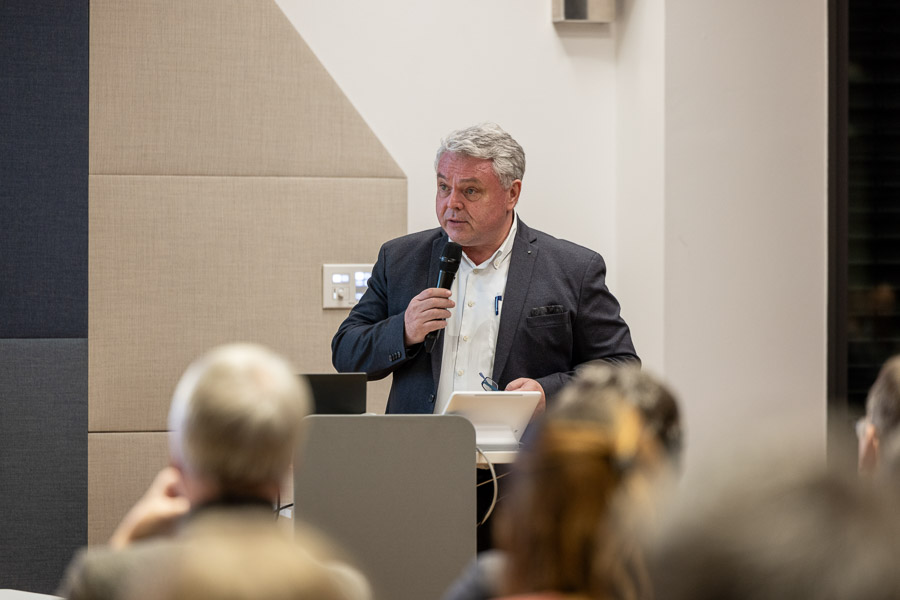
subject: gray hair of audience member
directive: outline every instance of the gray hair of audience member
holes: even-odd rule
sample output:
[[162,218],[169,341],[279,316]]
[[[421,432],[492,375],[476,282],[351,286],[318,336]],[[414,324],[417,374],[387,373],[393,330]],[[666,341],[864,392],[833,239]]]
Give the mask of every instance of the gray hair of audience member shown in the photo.
[[576,376],[561,392],[553,409],[548,413],[547,418],[595,421],[606,421],[608,404],[621,398],[638,408],[644,420],[646,429],[654,435],[674,467],[679,468],[683,446],[683,437],[679,406],[674,394],[658,379],[634,365],[617,366],[604,363],[591,363],[581,368]]
[[832,600],[884,600],[900,598],[900,569],[895,568],[900,549],[900,524],[894,496],[881,487],[868,484],[846,474],[816,470],[791,478],[780,477],[777,465],[768,472],[777,484],[758,477],[745,477],[741,483],[700,502],[687,503],[657,541],[648,561],[654,586],[668,600],[785,600],[799,598],[828,598]]
[[887,360],[882,367],[876,380],[870,389],[867,399],[867,414],[869,419],[880,437],[885,437],[897,430],[900,423],[900,355],[896,355]]
[[226,492],[239,492],[261,484],[280,482],[289,468],[302,431],[302,420],[310,411],[310,395],[307,384],[301,381],[288,361],[267,348],[255,344],[239,343],[216,347],[189,366],[175,389],[169,415],[170,451],[173,462],[188,476],[204,478],[216,483]]
[[453,131],[443,139],[437,152],[434,164],[436,173],[441,157],[447,152],[468,156],[474,158],[491,160],[494,171],[504,189],[509,189],[514,181],[523,179],[526,165],[524,149],[512,137],[499,126],[493,123],[483,123],[477,125]]

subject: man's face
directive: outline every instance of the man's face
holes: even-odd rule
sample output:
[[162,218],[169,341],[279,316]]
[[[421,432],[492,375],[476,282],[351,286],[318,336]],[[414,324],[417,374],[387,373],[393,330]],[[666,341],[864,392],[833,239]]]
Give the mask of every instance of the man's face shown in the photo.
[[470,258],[477,263],[489,257],[502,243],[508,233],[512,220],[513,211],[519,196],[522,181],[516,180],[507,191],[503,188],[493,170],[491,161],[448,152],[443,154],[438,164],[437,175],[436,211],[441,226],[451,239],[463,246]]

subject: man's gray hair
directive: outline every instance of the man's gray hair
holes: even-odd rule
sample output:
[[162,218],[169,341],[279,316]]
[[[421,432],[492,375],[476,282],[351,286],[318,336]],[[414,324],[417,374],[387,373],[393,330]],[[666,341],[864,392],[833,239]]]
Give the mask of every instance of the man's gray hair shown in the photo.
[[514,181],[523,179],[525,170],[525,153],[519,143],[500,127],[493,123],[484,123],[454,131],[443,138],[437,152],[434,165],[436,173],[442,155],[447,152],[458,154],[480,159],[488,159],[492,161],[493,170],[504,189],[509,189]]
[[302,429],[302,420],[310,411],[310,394],[307,385],[299,379],[296,371],[283,357],[260,345],[241,343],[216,347],[189,366],[176,387],[169,414],[170,452],[173,459],[191,475],[207,479],[219,485],[225,492],[240,493],[261,484],[279,483],[290,466]]

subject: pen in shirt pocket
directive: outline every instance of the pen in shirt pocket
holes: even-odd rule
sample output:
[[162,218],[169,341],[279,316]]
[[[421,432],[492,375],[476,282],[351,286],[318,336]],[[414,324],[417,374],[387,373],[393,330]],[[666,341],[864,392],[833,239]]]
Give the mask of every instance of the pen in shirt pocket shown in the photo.
[[494,304],[495,316],[498,316],[500,312],[500,309],[502,305],[502,295],[497,295],[494,299]]

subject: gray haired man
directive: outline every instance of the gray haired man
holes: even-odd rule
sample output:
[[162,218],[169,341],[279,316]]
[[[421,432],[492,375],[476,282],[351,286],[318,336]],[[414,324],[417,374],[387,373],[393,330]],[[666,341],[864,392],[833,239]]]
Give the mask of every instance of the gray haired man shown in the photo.
[[[169,413],[170,443],[170,465],[159,472],[151,486],[120,523],[106,547],[93,548],[76,555],[61,585],[60,594],[71,600],[124,598],[140,578],[167,578],[179,571],[186,557],[200,548],[213,548],[233,543],[236,547],[262,539],[277,545],[285,533],[275,520],[274,506],[282,483],[288,473],[303,430],[303,419],[310,411],[308,387],[298,379],[295,369],[282,357],[262,346],[251,344],[229,344],[212,349],[189,366],[175,389]],[[347,600],[366,600],[371,597],[367,580],[359,572],[340,561],[314,557],[308,548],[296,546],[287,561],[295,559],[298,568],[315,568]],[[232,575],[251,586],[258,574],[248,565]],[[285,579],[286,586],[303,584],[295,579]]]
[[[441,143],[435,160],[436,182],[435,212],[441,227],[393,239],[382,246],[366,293],[341,325],[332,341],[333,363],[339,371],[364,371],[372,381],[393,374],[387,413],[441,413],[454,390],[498,389],[541,392],[539,413],[573,375],[576,366],[591,361],[638,362],[628,327],[621,317],[619,305],[605,284],[606,267],[603,258],[594,251],[529,228],[516,214],[525,168],[525,155],[520,145],[496,124],[482,124],[452,132]],[[459,271],[450,290],[435,287],[440,256],[449,239],[464,249]],[[422,348],[427,333],[443,330],[431,354]]]

